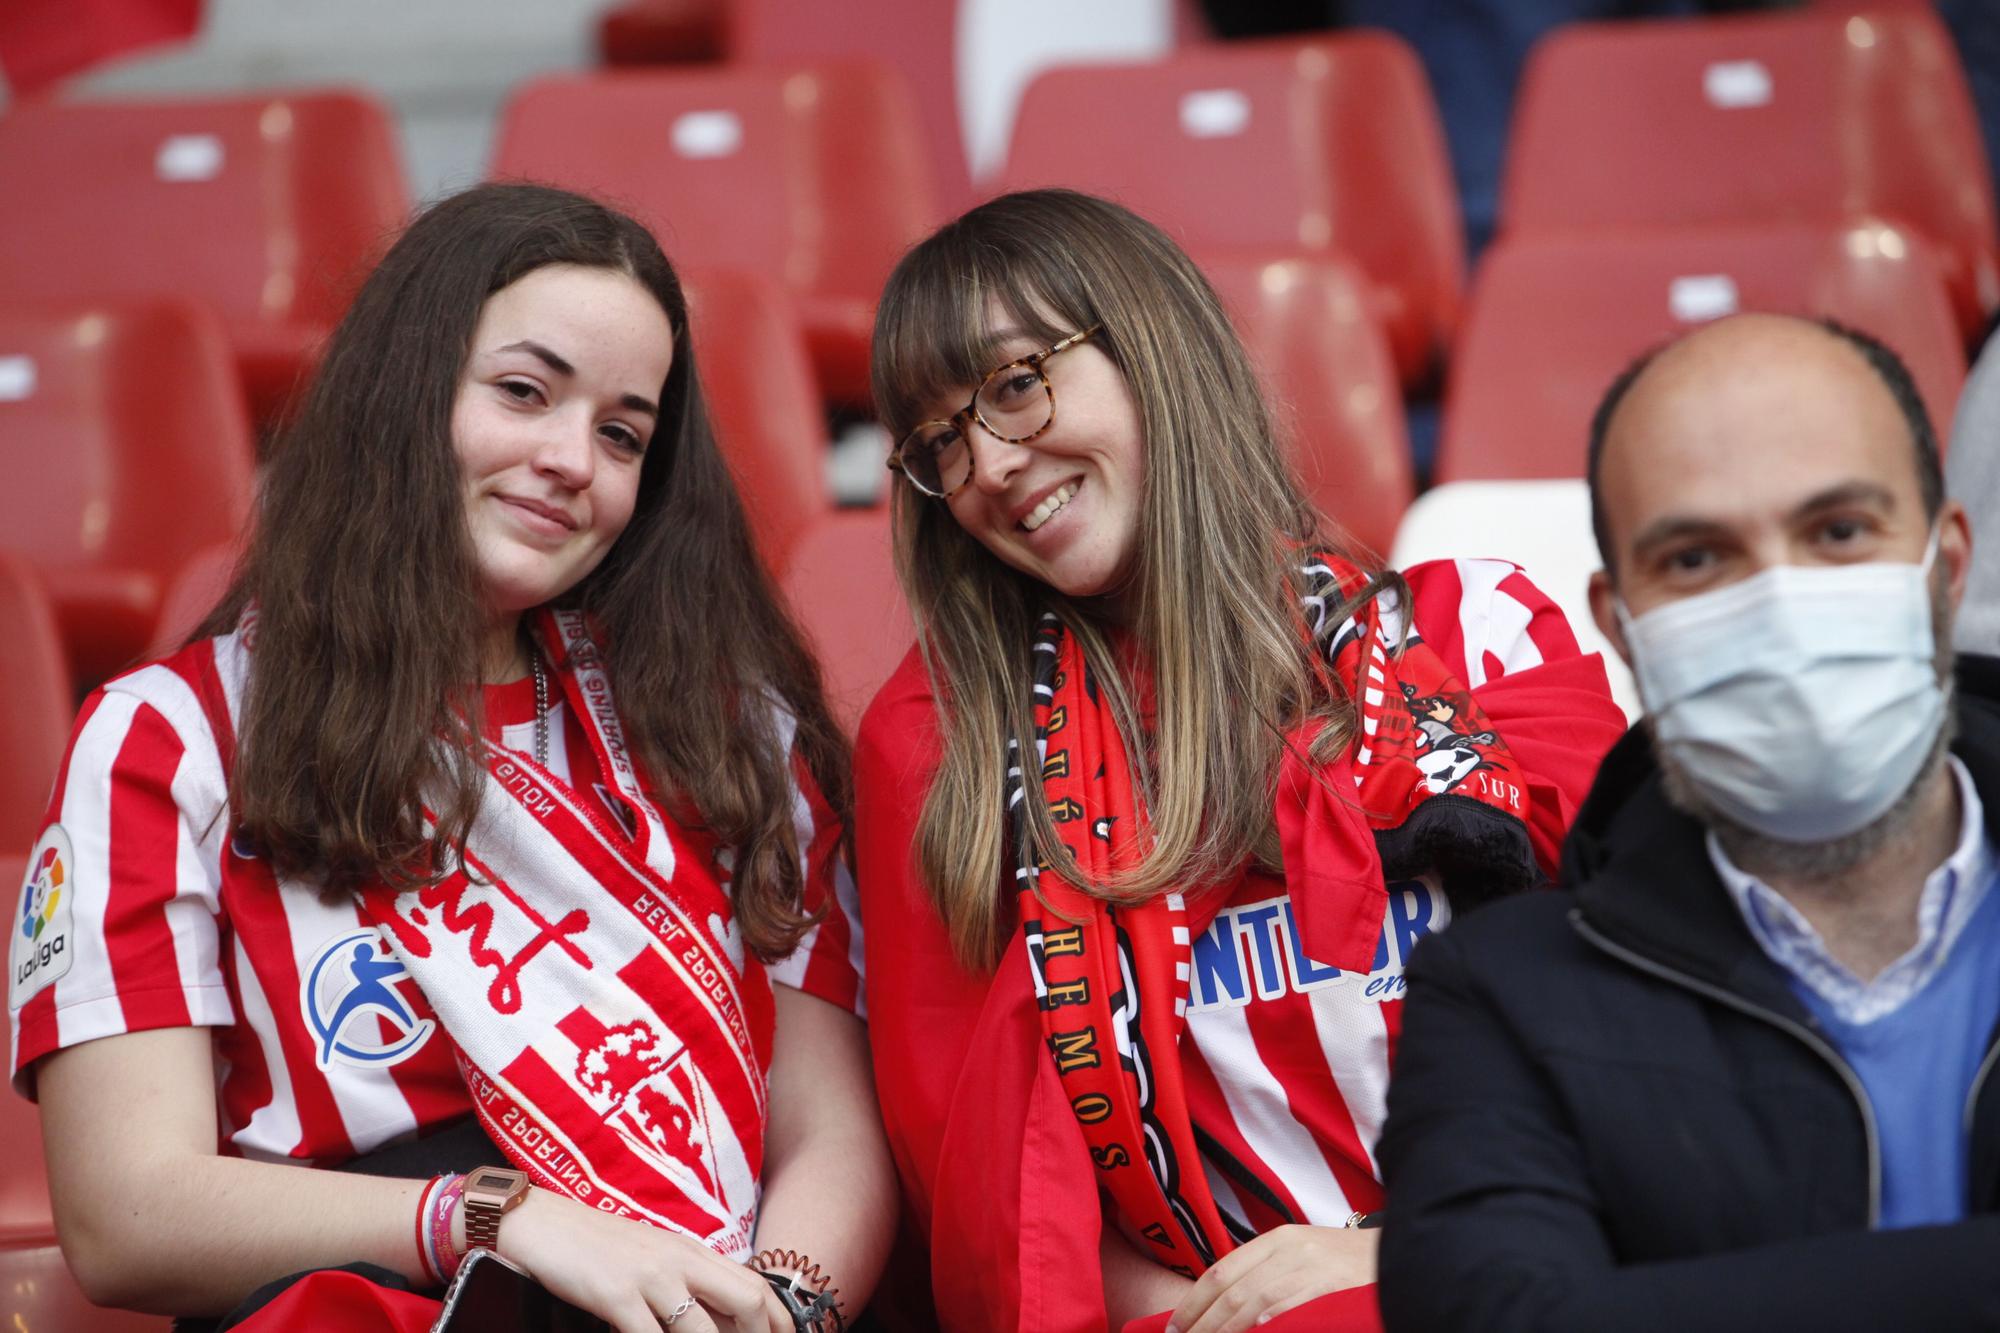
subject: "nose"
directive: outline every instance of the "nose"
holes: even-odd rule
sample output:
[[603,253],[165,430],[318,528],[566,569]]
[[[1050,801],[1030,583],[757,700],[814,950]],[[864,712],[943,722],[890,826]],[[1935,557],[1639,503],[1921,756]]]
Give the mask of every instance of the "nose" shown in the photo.
[[1010,442],[988,431],[981,422],[975,420],[970,423],[965,435],[972,463],[971,481],[976,488],[988,494],[997,494],[1005,491],[1012,479],[1031,459],[1033,453],[1026,442]]
[[592,480],[597,456],[594,422],[586,419],[580,421],[567,413],[557,412],[544,417],[545,427],[535,449],[533,464],[536,471],[573,490],[585,490]]

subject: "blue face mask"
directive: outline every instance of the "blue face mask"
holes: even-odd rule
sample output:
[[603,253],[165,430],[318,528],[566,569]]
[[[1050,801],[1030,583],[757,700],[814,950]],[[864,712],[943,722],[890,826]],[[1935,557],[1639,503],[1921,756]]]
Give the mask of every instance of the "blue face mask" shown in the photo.
[[1774,567],[1748,579],[1631,617],[1620,601],[1616,609],[1657,742],[1698,790],[1722,813],[1769,838],[1800,843],[1828,841],[1856,832],[1886,813],[1917,778],[1944,722],[1947,696],[1936,672],[1929,577],[1939,542],[1934,529],[1923,562]]

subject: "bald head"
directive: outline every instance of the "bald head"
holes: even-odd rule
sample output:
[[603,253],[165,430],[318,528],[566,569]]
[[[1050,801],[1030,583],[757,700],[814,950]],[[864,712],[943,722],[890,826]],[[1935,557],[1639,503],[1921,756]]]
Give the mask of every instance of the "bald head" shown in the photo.
[[[1910,469],[1926,519],[1935,517],[1943,501],[1943,477],[1935,433],[1914,380],[1895,352],[1871,336],[1829,320],[1815,321],[1771,314],[1745,314],[1711,323],[1641,357],[1615,380],[1598,407],[1591,426],[1587,467],[1594,531],[1604,565],[1616,580],[1631,533],[1615,533],[1605,500],[1607,459],[1622,455],[1634,435],[1657,444],[1659,434],[1701,433],[1714,447],[1699,461],[1720,464],[1722,475],[1733,477],[1738,466],[1754,467],[1760,449],[1772,436],[1839,424],[1837,430],[1870,430],[1882,440],[1897,439],[1903,465]],[[1642,480],[1657,480],[1662,459],[1632,465]],[[1629,479],[1621,457],[1613,480]],[[1846,408],[1858,411],[1859,419],[1842,416]]]

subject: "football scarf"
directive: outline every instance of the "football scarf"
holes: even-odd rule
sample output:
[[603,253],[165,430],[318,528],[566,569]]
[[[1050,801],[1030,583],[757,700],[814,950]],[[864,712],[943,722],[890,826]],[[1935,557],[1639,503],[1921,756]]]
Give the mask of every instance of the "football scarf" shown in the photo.
[[761,968],[745,966],[724,887],[693,846],[646,795],[627,749],[603,664],[579,614],[543,612],[536,625],[553,673],[631,820],[629,832],[525,756],[485,743],[486,791],[460,866],[441,882],[415,891],[367,890],[361,903],[425,994],[454,1043],[477,1113],[490,1135],[535,1182],[596,1207],[696,1236],[730,1259],[748,1258],[761,1173],[772,1018],[769,984]]
[[[1291,735],[1280,773],[1279,830],[1285,873],[1303,943],[1316,962],[1367,972],[1388,901],[1387,883],[1431,871],[1459,901],[1525,888],[1541,879],[1526,829],[1526,787],[1514,760],[1466,688],[1420,638],[1402,633],[1403,614],[1388,592],[1371,597],[1336,627],[1327,624],[1331,612],[1369,587],[1365,574],[1347,563],[1319,556],[1303,567],[1312,593],[1302,600],[1300,628],[1320,650],[1332,683],[1357,702],[1357,732],[1345,755],[1325,764],[1307,759],[1315,730]],[[1018,819],[1014,821],[1019,907],[1042,1032],[1104,1188],[1156,1263],[1194,1277],[1235,1246],[1202,1174],[1178,1056],[1189,990],[1191,951],[1187,910],[1179,892],[1124,906],[1089,895],[1040,864]],[[1097,883],[1137,863],[1146,849],[1144,821],[1123,739],[1075,640],[1053,614],[1034,633],[1033,684],[1040,787],[1059,839],[1087,878]],[[1017,745],[1009,741],[1007,797],[1010,816],[1030,794]]]

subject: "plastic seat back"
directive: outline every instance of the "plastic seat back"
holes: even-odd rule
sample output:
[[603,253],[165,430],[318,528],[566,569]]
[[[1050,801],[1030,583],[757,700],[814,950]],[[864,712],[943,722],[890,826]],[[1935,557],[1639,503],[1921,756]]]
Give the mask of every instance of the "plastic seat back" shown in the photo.
[[1631,719],[1643,711],[1630,671],[1595,625],[1588,602],[1588,578],[1602,567],[1591,526],[1588,490],[1582,479],[1567,480],[1458,482],[1437,486],[1415,501],[1405,516],[1396,537],[1390,564],[1399,569],[1435,559],[1495,558],[1513,561],[1562,609],[1583,651],[1602,653],[1615,700]]
[[211,315],[183,303],[163,302],[142,306],[52,310],[0,309],[0,471],[10,478],[0,545],[32,563],[49,588],[73,668],[82,684],[91,684],[135,659],[151,638],[165,587],[186,559],[204,546],[231,540],[243,530],[252,504],[252,439],[226,344]]
[[1464,275],[1462,228],[1441,125],[1421,66],[1406,44],[1382,32],[1357,32],[1332,38],[1250,42],[1192,48],[1158,62],[1067,66],[1042,73],[1024,93],[1005,168],[1005,187],[1066,186],[1113,198],[1157,223],[1198,256],[1245,250],[1262,257],[1340,253],[1356,261],[1375,283],[1374,303],[1406,379],[1427,369],[1455,326]]
[[1585,24],[1559,29],[1535,48],[1523,77],[1503,187],[1502,235],[1624,224],[1690,224],[1785,219],[1836,221],[1875,218],[1915,226],[1936,242],[1963,330],[1973,332],[2000,298],[1993,184],[1972,101],[1950,35],[1932,12],[1911,8],[1862,15],[1831,12],[1659,22]]
[[1914,232],[1872,225],[1852,227],[1779,224],[1774,226],[1613,232],[1507,240],[1489,250],[1477,279],[1454,361],[1436,470],[1437,480],[1583,476],[1590,416],[1616,375],[1639,354],[1703,322],[1738,311],[1758,310],[1832,318],[1882,339],[1909,365],[1943,441],[1965,374],[1965,362],[1934,253]]
[[770,279],[743,271],[709,270],[687,276],[694,340],[703,386],[718,440],[750,520],[754,537],[769,568],[782,568],[803,530],[833,508],[826,482],[827,432],[805,345],[787,295]]
[[1395,368],[1386,337],[1368,309],[1368,281],[1352,264],[1332,258],[1261,263],[1215,259],[1204,266],[1264,377],[1277,429],[1292,444],[1294,464],[1317,506],[1356,539],[1376,552],[1386,552],[1414,491],[1412,463]]
[[291,389],[376,255],[406,218],[408,203],[389,116],[377,102],[356,92],[326,91],[191,100],[24,104],[0,116],[0,180],[8,181],[8,205],[0,210],[0,290],[9,302],[67,303],[180,296],[210,305],[224,323],[260,409],[274,407]]
[[782,577],[782,588],[795,619],[803,629],[820,662],[830,708],[839,723],[851,736],[869,702],[902,660],[914,638],[913,624],[895,574],[889,510],[885,508],[840,510],[823,518],[802,536]]
[[689,268],[733,268],[762,273],[782,283],[796,299],[824,391],[865,403],[867,353],[874,303],[895,260],[935,221],[930,175],[907,88],[881,65],[858,61],[789,67],[622,71],[536,80],[517,92],[504,111],[493,168],[495,177],[531,179],[582,190],[626,208],[652,228],[674,263]]
[[0,855],[25,854],[33,844],[50,798],[54,777],[66,744],[75,703],[67,661],[48,594],[32,567],[19,556],[0,549],[0,629],[7,641],[8,686],[0,701],[0,755],[7,757],[0,769]]

